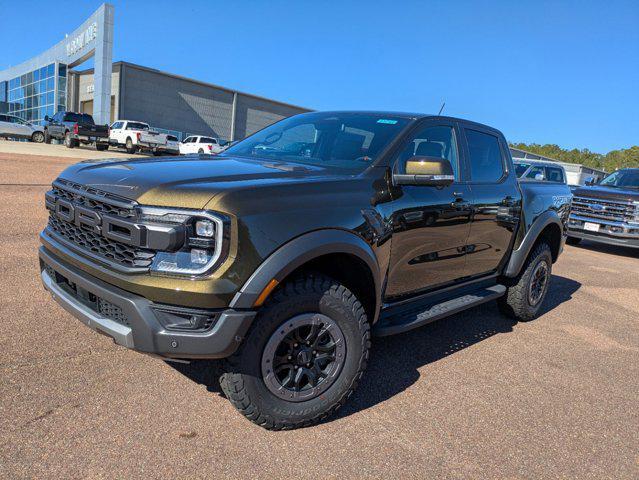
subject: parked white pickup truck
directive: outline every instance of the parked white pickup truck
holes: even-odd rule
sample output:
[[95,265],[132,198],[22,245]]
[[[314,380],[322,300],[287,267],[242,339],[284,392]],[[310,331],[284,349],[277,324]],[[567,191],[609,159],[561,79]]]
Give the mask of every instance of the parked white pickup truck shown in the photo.
[[190,136],[183,140],[179,147],[180,154],[191,154],[195,153],[204,154],[217,154],[221,152],[225,149],[222,145],[223,142],[215,138],[203,136]]
[[139,151],[146,151],[151,152],[155,155],[159,155],[165,148],[167,141],[166,135],[150,129],[149,125],[143,122],[124,120],[117,120],[110,126],[109,141],[110,145],[118,147],[124,147],[128,153],[133,154]]

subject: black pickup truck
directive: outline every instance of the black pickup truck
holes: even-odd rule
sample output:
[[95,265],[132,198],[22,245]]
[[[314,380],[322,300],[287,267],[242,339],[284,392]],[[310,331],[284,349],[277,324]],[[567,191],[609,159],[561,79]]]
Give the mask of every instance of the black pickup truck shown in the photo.
[[576,188],[573,192],[574,196],[572,204],[568,228],[568,243],[576,245],[583,239],[606,244],[639,248],[639,168],[626,168],[615,171],[603,179],[599,184],[595,184],[590,180],[586,186]]
[[62,111],[57,113],[52,117],[46,116],[44,127],[45,142],[50,143],[52,139],[62,140],[67,148],[73,148],[81,144],[95,144],[97,150],[107,150],[109,146],[109,125],[96,125],[91,114]]
[[281,121],[236,144],[213,159],[207,156],[82,162],[64,170],[45,197],[50,220],[41,235],[40,261],[42,282],[63,307],[89,327],[113,338],[117,344],[166,359],[179,360],[225,358],[221,387],[234,406],[249,419],[270,430],[312,425],[331,414],[349,398],[366,368],[372,336],[402,333],[485,302],[497,299],[503,312],[523,321],[535,318],[550,287],[552,266],[563,249],[571,195],[565,183],[517,181],[506,140],[498,130],[477,123],[449,117],[379,112],[304,113]]

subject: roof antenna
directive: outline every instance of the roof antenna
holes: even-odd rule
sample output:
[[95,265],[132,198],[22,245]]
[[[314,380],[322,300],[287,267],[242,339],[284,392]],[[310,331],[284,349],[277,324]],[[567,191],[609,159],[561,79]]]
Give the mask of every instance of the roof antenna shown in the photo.
[[440,109],[438,113],[438,116],[440,116],[442,112],[443,111],[445,106],[445,102],[443,102]]

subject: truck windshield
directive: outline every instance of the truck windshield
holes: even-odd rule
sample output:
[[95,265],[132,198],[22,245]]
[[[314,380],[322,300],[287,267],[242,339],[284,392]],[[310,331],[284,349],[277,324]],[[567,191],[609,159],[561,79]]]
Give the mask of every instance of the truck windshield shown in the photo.
[[639,189],[639,169],[637,170],[619,170],[609,175],[600,182],[600,185],[611,187]]
[[353,112],[345,113],[329,113],[301,114],[281,121],[262,130],[227,149],[222,155],[226,156],[237,155],[251,157],[280,159],[315,166],[337,167],[356,173],[362,171],[372,163],[384,149],[404,128],[412,120],[402,117]]

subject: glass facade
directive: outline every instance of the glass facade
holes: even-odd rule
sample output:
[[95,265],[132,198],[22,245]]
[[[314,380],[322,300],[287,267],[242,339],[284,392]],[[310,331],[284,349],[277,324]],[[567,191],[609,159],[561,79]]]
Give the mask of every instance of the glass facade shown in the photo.
[[66,110],[67,74],[67,65],[60,63],[53,63],[9,80],[8,85],[8,112],[34,124],[42,124],[46,115],[52,116],[58,111]]

